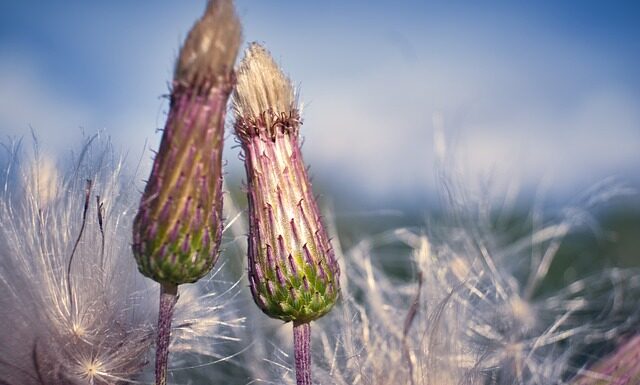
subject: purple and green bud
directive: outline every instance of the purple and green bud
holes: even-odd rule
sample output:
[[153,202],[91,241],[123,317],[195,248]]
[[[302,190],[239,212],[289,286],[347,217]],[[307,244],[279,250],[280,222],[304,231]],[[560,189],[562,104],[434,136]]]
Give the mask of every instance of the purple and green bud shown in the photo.
[[255,303],[269,316],[298,324],[312,321],[329,312],[339,296],[339,268],[328,235],[322,223],[301,153],[298,134],[301,122],[293,87],[290,81],[282,72],[266,50],[257,44],[252,44],[247,51],[238,71],[233,103],[236,116],[235,133],[242,146],[247,176],[250,225],[248,244],[248,266],[250,287]]
[[210,1],[204,16],[194,25],[181,49],[175,70],[168,117],[160,145],[133,225],[133,251],[141,273],[161,283],[178,284],[194,282],[209,272],[217,259],[222,227],[222,152],[226,104],[234,83],[233,67],[241,39],[240,26],[231,0]]

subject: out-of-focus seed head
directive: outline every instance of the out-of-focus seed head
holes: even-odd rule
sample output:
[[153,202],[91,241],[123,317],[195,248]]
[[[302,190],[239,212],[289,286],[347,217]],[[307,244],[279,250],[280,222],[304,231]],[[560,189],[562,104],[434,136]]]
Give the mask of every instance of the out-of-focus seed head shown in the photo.
[[254,301],[269,316],[287,321],[306,322],[319,318],[331,310],[339,295],[339,268],[312,192],[298,141],[298,132],[301,122],[291,81],[282,72],[266,50],[257,44],[252,44],[247,51],[238,71],[237,86],[234,94],[235,132],[243,147],[248,184],[250,226],[249,239],[249,279]]
[[106,385],[134,381],[145,368],[149,351],[153,345],[153,312],[148,305],[148,286],[137,273],[129,256],[131,185],[126,185],[124,168],[111,146],[96,135],[87,141],[81,150],[77,162],[66,164],[52,157],[41,155],[35,140],[32,154],[22,150],[18,143],[2,144],[3,148],[9,149],[9,164],[3,165],[0,198],[0,293],[0,329],[0,384],[23,385],[63,384],[75,385],[84,384]]
[[159,149],[134,222],[133,235],[133,251],[141,273],[157,281],[175,284],[194,282],[209,272],[217,258],[222,226],[222,150],[226,104],[233,84],[233,66],[241,39],[240,26],[231,0],[210,1],[204,15],[191,30],[180,53],[176,67],[170,105],[170,111]]

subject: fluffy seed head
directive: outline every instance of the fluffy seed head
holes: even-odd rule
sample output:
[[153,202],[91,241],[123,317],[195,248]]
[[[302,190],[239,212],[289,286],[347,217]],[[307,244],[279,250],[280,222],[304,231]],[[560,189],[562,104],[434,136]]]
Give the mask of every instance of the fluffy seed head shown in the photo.
[[254,301],[269,316],[287,321],[307,322],[318,318],[327,313],[334,305],[339,295],[339,270],[332,247],[322,222],[303,161],[297,134],[301,123],[299,118],[291,83],[277,66],[266,50],[254,43],[248,50],[238,72],[238,86],[234,95],[234,103],[236,115],[235,132],[242,144],[248,181],[249,214],[250,218],[249,243],[249,279]]
[[169,114],[158,153],[134,222],[133,237],[133,250],[141,273],[157,281],[175,284],[194,282],[209,272],[217,258],[222,226],[222,150],[226,105],[231,89],[233,75],[232,66],[237,53],[240,36],[240,28],[231,0],[211,1],[205,14],[190,32],[180,54],[176,70]]
[[[0,144],[0,293],[0,379],[2,385],[41,385],[45,384],[82,385],[117,385],[132,383],[148,383],[145,370],[156,332],[158,287],[138,273],[130,248],[131,226],[139,200],[137,177],[126,172],[127,168],[111,146],[97,135],[78,151],[70,163],[36,152],[33,160],[24,155],[18,145]],[[179,369],[214,360],[224,362],[239,349],[237,334],[242,328],[244,317],[239,311],[237,275],[227,276],[219,267],[207,278],[181,289],[172,324],[171,367]],[[7,158],[3,149],[11,150]]]
[[0,383],[28,385],[55,384],[114,384],[131,380],[141,372],[146,362],[148,351],[153,345],[153,313],[146,305],[147,286],[141,279],[128,255],[132,200],[129,190],[121,188],[120,161],[111,157],[111,148],[105,147],[97,151],[88,143],[72,167],[62,168],[51,158],[36,154],[31,162],[21,160],[21,153],[16,146],[2,174],[4,189],[0,194],[0,290],[3,294],[0,301]]

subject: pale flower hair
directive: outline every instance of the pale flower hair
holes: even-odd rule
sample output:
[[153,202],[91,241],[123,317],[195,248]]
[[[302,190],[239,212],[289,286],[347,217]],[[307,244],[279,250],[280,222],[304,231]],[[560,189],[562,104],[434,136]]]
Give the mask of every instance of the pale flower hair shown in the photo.
[[[115,384],[135,382],[149,377],[148,358],[154,343],[158,288],[138,273],[131,251],[131,224],[139,198],[138,175],[124,168],[124,158],[118,156],[105,137],[97,134],[66,162],[60,162],[41,153],[36,140],[28,156],[21,148],[20,141],[7,145],[0,185],[0,295],[0,385]],[[236,335],[245,319],[237,311],[238,278],[216,270],[196,285],[187,285],[182,293],[183,300],[177,308],[171,349],[176,353],[170,366],[178,377],[184,368],[231,360],[242,348]]]
[[71,168],[62,168],[50,158],[41,155],[36,141],[30,159],[26,161],[17,144],[13,145],[3,181],[0,203],[0,254],[0,283],[2,290],[0,323],[4,329],[0,336],[0,378],[10,384],[110,384],[124,380],[141,371],[146,362],[146,353],[152,345],[150,320],[153,316],[146,297],[146,285],[137,275],[129,255],[128,232],[129,207],[132,197],[121,190],[122,163],[113,156],[108,145],[95,152],[91,139],[73,158]]

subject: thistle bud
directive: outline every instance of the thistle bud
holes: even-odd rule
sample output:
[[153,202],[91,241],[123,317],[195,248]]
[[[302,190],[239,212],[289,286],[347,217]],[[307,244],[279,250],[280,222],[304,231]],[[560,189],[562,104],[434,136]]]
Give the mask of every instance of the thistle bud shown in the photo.
[[170,111],[150,177],[146,186],[133,227],[133,251],[141,273],[161,283],[178,284],[194,282],[209,272],[217,258],[222,226],[222,179],[221,162],[226,104],[233,85],[233,66],[241,39],[240,27],[231,0],[210,1],[204,15],[191,30],[180,52],[175,71],[170,101]]
[[293,88],[291,82],[282,72],[266,50],[257,44],[252,44],[247,51],[238,71],[236,88],[233,103],[236,117],[235,132],[242,146],[247,176],[250,225],[248,243],[248,267],[250,287],[255,302],[268,316],[298,323],[305,323],[321,317],[331,309],[339,295],[339,268],[327,234],[320,218],[300,149],[298,134],[301,121]]

